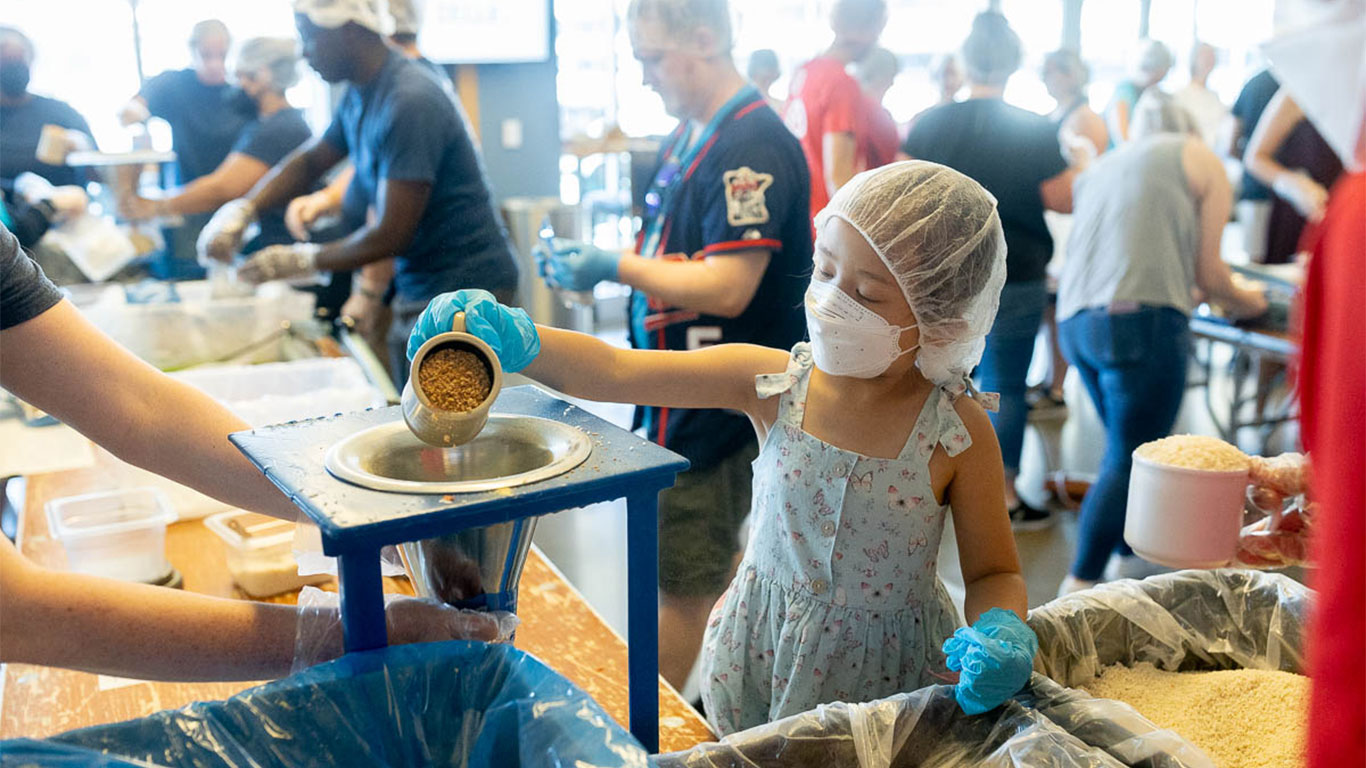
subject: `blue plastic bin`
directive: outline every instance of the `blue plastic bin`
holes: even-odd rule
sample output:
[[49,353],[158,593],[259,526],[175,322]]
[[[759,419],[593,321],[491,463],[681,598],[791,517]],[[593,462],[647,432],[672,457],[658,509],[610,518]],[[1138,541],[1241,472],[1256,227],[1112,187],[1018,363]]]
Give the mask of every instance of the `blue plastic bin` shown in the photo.
[[30,765],[101,766],[151,765],[190,768],[329,766],[467,766],[471,768],[562,766],[590,768],[646,767],[646,752],[586,694],[534,657],[508,646],[450,642],[396,647],[352,655],[218,702],[202,702],[127,722],[72,731],[43,741],[15,740],[0,743],[0,766],[11,768]]

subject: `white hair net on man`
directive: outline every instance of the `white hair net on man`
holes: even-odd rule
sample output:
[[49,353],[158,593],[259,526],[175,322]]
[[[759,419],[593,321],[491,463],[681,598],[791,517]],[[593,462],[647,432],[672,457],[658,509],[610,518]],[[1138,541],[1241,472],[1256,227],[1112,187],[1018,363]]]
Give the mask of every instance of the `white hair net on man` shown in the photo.
[[818,231],[835,216],[847,222],[863,236],[895,278],[916,320],[921,338],[917,365],[925,378],[956,393],[965,390],[967,377],[980,360],[985,338],[994,321],[1006,272],[1006,245],[995,198],[974,180],[952,169],[934,163],[911,160],[860,173],[843,186],[814,220]]
[[237,52],[236,70],[256,74],[266,71],[273,86],[282,92],[296,84],[299,78],[298,65],[299,60],[298,43],[294,38],[258,37],[246,41]]
[[295,13],[304,15],[315,25],[329,29],[335,29],[352,22],[383,36],[387,36],[393,33],[393,20],[389,13],[387,0],[293,0],[293,9]]

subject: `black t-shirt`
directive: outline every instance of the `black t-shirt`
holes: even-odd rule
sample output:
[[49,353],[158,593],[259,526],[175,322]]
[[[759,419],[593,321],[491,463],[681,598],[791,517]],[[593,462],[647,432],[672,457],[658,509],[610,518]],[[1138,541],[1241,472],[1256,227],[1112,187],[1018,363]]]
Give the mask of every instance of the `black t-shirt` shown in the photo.
[[[712,316],[666,306],[637,291],[632,298],[632,342],[638,348],[686,350],[722,343],[751,343],[787,350],[806,336],[803,296],[810,279],[813,244],[809,208],[810,174],[800,145],[757,90],[750,86],[741,91],[719,117],[715,134],[700,139],[701,150],[691,159],[681,146],[689,140],[687,124],[681,125],[665,143],[647,200],[658,200],[659,211],[648,209],[638,251],[646,257],[683,254],[689,258],[752,249],[770,250],[770,263],[747,309],[734,319]],[[754,438],[748,418],[728,411],[639,408],[636,423],[645,425],[650,438],[691,460],[694,469],[706,469],[733,454]],[[662,216],[662,241],[655,253],[646,253],[645,238],[657,216]],[[659,195],[673,175],[679,177],[670,194]]]
[[61,300],[62,294],[47,278],[40,267],[21,249],[15,236],[4,226],[0,224],[0,331],[22,324],[45,312]]
[[396,256],[395,288],[398,301],[423,304],[443,292],[464,288],[481,288],[492,291],[515,288],[519,273],[502,223],[494,209],[482,162],[475,148],[467,122],[448,83],[443,84],[424,66],[393,52],[373,82],[348,88],[323,139],[349,156],[355,171],[343,208],[350,214],[376,204],[380,184],[385,180],[422,182],[430,185],[430,197],[409,246]]
[[[1255,129],[1268,104],[1279,88],[1279,84],[1270,70],[1264,70],[1249,80],[1242,89],[1231,110],[1233,116],[1239,120],[1239,132],[1236,149],[1241,154]],[[1242,177],[1239,199],[1253,201],[1271,199],[1271,190],[1249,173],[1245,172]]]
[[173,147],[177,157],[178,183],[186,184],[215,170],[228,155],[241,132],[253,117],[238,109],[229,99],[230,89],[226,84],[213,86],[203,84],[192,69],[166,71],[146,82],[140,94],[146,102],[151,115],[164,119],[171,126]]
[[938,106],[920,116],[902,147],[913,158],[934,162],[953,168],[978,182],[996,198],[1007,245],[1007,282],[1041,281],[1053,253],[1053,241],[1044,219],[1044,206],[1038,186],[1066,170],[1055,125],[1045,117],[1004,103],[998,99],[976,99]]
[[[293,108],[285,108],[250,123],[242,131],[232,148],[232,152],[249,156],[260,161],[269,167],[273,167],[293,151],[311,138],[311,132],[300,110]],[[260,233],[242,248],[242,254],[249,254],[273,244],[285,244],[295,242],[284,223],[284,206],[262,211],[258,221]]]
[[81,115],[65,102],[33,94],[25,103],[17,105],[0,105],[0,177],[6,186],[23,172],[32,172],[59,186],[84,183],[84,173],[79,169],[63,165],[55,166],[40,162],[35,155],[43,126],[49,124],[80,131],[90,137],[93,147],[93,138],[88,125]]

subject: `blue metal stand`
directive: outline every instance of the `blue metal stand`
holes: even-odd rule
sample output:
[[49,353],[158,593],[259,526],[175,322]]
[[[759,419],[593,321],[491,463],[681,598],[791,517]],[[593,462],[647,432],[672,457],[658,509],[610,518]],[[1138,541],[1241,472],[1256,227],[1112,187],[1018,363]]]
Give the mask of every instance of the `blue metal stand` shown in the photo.
[[683,458],[530,386],[503,390],[493,412],[546,417],[581,429],[594,439],[593,453],[586,462],[567,474],[527,486],[495,492],[459,495],[416,495],[387,493],[354,486],[331,477],[322,464],[328,448],[343,438],[368,427],[402,419],[398,406],[270,427],[232,435],[230,439],[320,527],[324,553],[338,557],[342,616],[346,652],[370,650],[387,645],[378,551],[386,545],[426,539],[467,529],[533,517],[625,497],[628,505],[628,655],[629,729],[650,753],[658,751],[658,526],[656,496],[689,466]]

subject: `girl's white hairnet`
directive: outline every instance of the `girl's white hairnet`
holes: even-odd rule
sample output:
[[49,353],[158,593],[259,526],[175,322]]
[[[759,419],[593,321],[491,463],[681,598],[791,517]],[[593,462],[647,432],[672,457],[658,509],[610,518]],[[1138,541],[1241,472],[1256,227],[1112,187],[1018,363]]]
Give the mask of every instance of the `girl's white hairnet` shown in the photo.
[[842,187],[814,220],[818,231],[833,217],[841,218],[859,231],[896,279],[916,319],[920,336],[918,366],[925,377],[939,385],[960,392],[968,375],[981,359],[985,337],[994,322],[1006,271],[1006,245],[995,198],[971,178],[940,164],[913,160],[893,164],[859,174]]

